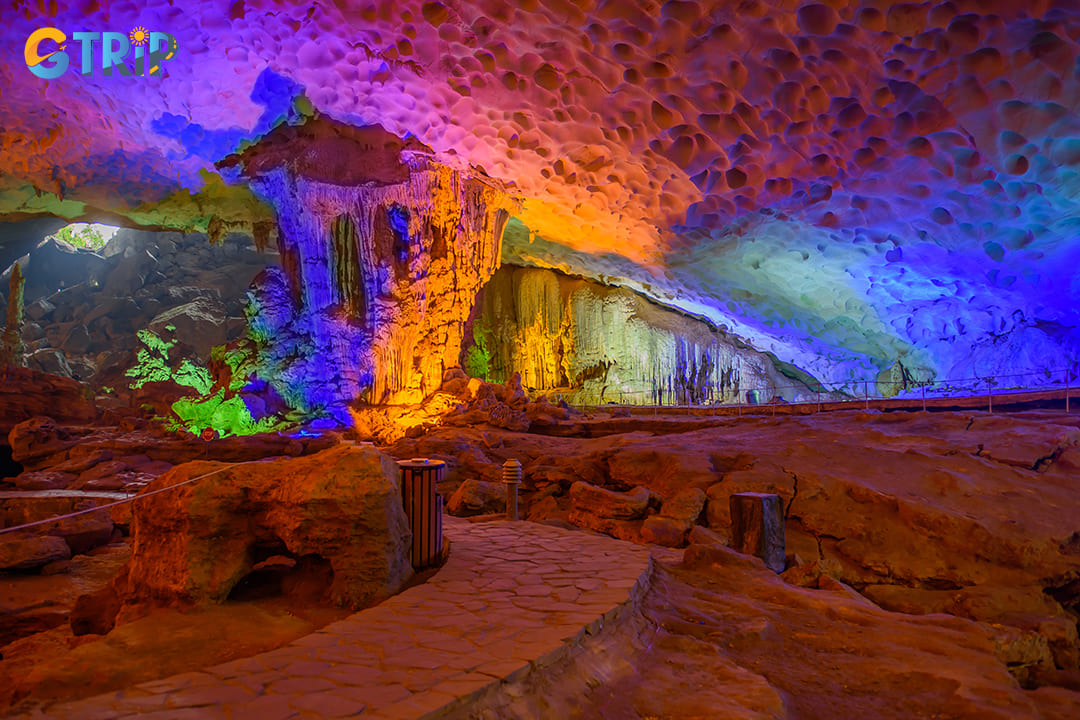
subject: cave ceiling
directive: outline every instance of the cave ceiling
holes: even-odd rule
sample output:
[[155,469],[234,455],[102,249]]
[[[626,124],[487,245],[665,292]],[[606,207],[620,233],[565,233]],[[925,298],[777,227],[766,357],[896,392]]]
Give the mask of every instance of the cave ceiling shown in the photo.
[[[899,3],[837,1],[825,4],[756,0],[733,2],[406,2],[147,2],[15,0],[0,10],[0,218],[17,219],[37,214],[204,232],[245,231],[273,219],[273,209],[219,162],[282,124],[318,114],[352,126],[377,125],[438,155],[439,161],[504,181],[523,202],[504,239],[503,262],[550,267],[628,287],[723,326],[828,381],[864,377],[901,361],[908,370],[941,378],[1063,369],[1077,351],[1075,266],[1080,252],[1080,4],[1071,1]],[[102,76],[102,42],[75,41],[74,32],[129,34],[138,28],[174,36],[177,50],[158,77]],[[46,26],[64,32],[70,68],[49,80],[30,71],[26,38]],[[48,38],[35,48],[43,56],[59,48]]]

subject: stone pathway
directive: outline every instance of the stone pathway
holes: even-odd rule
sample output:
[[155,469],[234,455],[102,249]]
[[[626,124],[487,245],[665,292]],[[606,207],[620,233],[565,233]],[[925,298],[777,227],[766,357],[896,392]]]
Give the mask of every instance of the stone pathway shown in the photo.
[[111,720],[118,718],[149,720],[214,720],[358,717],[373,720],[399,720],[437,717],[498,688],[502,680],[520,680],[535,667],[546,667],[568,656],[577,644],[636,605],[651,581],[650,549],[602,536],[524,522],[471,523],[446,516],[443,529],[453,544],[447,564],[426,582],[277,650],[84,700],[54,705],[21,717],[57,720]]

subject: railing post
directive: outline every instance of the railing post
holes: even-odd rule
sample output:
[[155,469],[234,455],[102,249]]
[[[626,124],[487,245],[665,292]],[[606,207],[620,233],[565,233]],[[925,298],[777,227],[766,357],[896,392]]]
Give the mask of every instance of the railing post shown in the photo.
[[1066,387],[1065,398],[1065,410],[1067,414],[1070,412],[1070,384],[1069,369],[1066,369],[1065,374],[1065,383]]
[[922,409],[925,413],[926,409],[926,385],[925,383],[921,385],[922,397]]
[[992,414],[992,384],[993,378],[991,376],[987,378],[988,409],[988,412]]
[[867,411],[869,406],[868,403],[868,381],[864,381],[864,394],[865,408]]

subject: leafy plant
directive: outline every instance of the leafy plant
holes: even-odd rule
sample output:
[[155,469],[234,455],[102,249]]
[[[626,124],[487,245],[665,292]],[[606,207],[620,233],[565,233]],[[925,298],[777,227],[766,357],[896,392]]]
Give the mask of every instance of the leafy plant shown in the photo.
[[200,398],[184,398],[173,403],[172,408],[180,422],[175,427],[182,427],[196,434],[209,427],[217,431],[222,438],[232,435],[248,435],[274,431],[286,424],[272,416],[255,421],[242,398],[236,395],[225,400],[223,389],[211,396]]
[[57,231],[53,236],[75,247],[86,248],[93,250],[98,250],[105,246],[107,241],[100,232],[92,224],[76,224],[64,227]]
[[466,352],[463,362],[464,371],[470,376],[487,380],[490,370],[491,355],[487,347],[483,333],[478,333],[474,326],[473,333],[473,344]]
[[137,336],[145,347],[139,350],[136,356],[137,364],[125,372],[126,376],[136,378],[130,385],[131,389],[139,389],[148,382],[158,382],[173,381],[179,385],[192,388],[204,396],[209,392],[213,384],[208,368],[199,366],[187,359],[183,359],[175,370],[169,364],[169,351],[177,342],[162,338],[150,330],[145,329],[137,332]]
[[[213,381],[209,369],[184,358],[175,370],[170,365],[169,352],[177,342],[162,338],[150,330],[141,330],[137,334],[144,347],[137,352],[137,364],[126,372],[127,376],[135,378],[130,387],[135,390],[149,382],[170,380],[179,385],[192,388],[199,394],[174,401],[171,407],[176,419],[171,426],[174,430],[183,428],[197,434],[207,427],[215,429],[222,437],[272,432],[288,424],[273,416],[255,420],[241,396],[226,397],[226,389],[222,388],[212,395]],[[220,346],[212,349],[212,360],[228,364],[235,373],[243,359],[243,354]],[[235,374],[229,390],[235,391],[244,384],[240,374]]]

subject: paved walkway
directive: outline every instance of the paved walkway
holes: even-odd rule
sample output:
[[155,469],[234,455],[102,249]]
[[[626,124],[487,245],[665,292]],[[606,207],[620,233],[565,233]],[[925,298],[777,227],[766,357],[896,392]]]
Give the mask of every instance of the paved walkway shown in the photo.
[[497,688],[503,679],[521,680],[532,668],[550,665],[569,655],[575,645],[637,603],[651,580],[650,549],[605,537],[525,522],[471,523],[446,516],[444,530],[453,543],[448,563],[426,582],[275,651],[76,702],[58,704],[24,717],[61,720],[111,720],[118,718],[148,720],[214,720],[359,717],[372,720],[434,718]]

